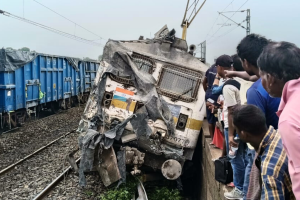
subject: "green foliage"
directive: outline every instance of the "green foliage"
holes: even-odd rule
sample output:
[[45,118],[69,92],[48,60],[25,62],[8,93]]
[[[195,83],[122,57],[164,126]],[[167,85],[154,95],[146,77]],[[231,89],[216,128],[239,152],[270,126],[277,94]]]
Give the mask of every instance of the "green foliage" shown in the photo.
[[[98,198],[101,200],[131,200],[137,189],[137,186],[138,182],[134,179],[130,179],[132,180],[127,180],[127,184],[123,184],[117,189],[112,189],[108,190],[105,194],[100,195]],[[150,190],[152,191],[147,192],[148,199],[151,200],[182,200],[180,193],[177,189],[170,189],[166,187],[161,187],[163,188],[156,187],[155,190]]]
[[117,189],[112,189],[108,190],[105,194],[100,195],[99,199],[102,200],[131,200],[133,196],[135,193],[137,186],[137,180],[133,179],[135,178],[128,179],[130,177],[127,177],[128,181],[127,179],[127,182],[123,184]]
[[166,187],[161,187],[163,188],[156,188],[155,191],[151,192],[152,193],[147,194],[149,200],[182,200],[182,196],[181,198],[180,193],[177,189],[170,189]]
[[31,50],[27,47],[24,47],[18,50],[25,51],[29,51]]
[[86,192],[85,190],[85,194],[88,196],[93,196],[95,194],[92,192],[87,190]]

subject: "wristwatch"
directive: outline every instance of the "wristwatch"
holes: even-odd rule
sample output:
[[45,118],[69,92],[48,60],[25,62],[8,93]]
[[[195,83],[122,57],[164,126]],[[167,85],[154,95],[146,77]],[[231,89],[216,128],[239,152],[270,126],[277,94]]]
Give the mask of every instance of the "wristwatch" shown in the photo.
[[220,78],[218,77],[216,77],[214,78],[220,80]]

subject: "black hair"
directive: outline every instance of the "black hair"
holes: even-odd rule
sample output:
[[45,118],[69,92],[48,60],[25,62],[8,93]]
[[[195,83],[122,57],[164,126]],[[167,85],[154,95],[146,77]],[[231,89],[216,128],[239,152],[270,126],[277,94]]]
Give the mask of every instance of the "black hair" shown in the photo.
[[244,71],[244,69],[242,65],[242,63],[239,56],[236,54],[235,54],[231,56],[233,60],[233,67],[235,70],[236,71]]
[[258,135],[265,132],[267,130],[265,114],[263,113],[261,109],[256,106],[252,105],[238,105],[234,108],[233,115],[233,124],[241,131],[245,131],[253,135]]
[[268,40],[264,37],[257,34],[252,34],[248,35],[244,38],[241,41],[238,45],[237,48],[237,53],[239,57],[243,60],[245,59],[251,64],[256,67],[257,67],[257,60],[263,50],[265,46],[267,46],[270,41],[271,40]]
[[265,47],[264,51],[263,51],[258,60],[258,65],[261,71],[267,72],[276,78],[282,80],[286,82],[293,79],[298,79],[300,76],[300,49],[294,44],[287,42],[281,42],[277,43],[271,43]]

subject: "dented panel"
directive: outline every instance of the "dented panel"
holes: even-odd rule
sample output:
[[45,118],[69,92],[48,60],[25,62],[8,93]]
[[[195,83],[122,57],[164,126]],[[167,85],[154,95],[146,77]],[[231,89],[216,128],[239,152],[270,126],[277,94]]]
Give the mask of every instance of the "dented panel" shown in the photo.
[[[91,152],[100,156],[100,166],[95,161],[93,165],[98,165],[101,177],[106,186],[118,181],[122,181],[120,171],[125,171],[118,168],[118,161],[120,168],[124,167],[116,158],[114,150],[121,155],[120,151],[125,151],[126,164],[132,166],[126,170],[134,175],[139,174],[141,165],[146,165],[158,170],[164,163],[163,174],[169,179],[177,178],[181,173],[181,165],[187,159],[191,160],[199,135],[205,113],[204,91],[200,84],[207,67],[196,58],[183,50],[182,45],[172,44],[177,41],[174,36],[158,34],[157,38],[137,41],[108,41],[104,49],[103,59],[101,63],[103,70],[98,72],[79,128],[80,135],[79,140],[81,147],[83,160],[84,172],[91,163],[86,154]],[[91,148],[97,149],[93,151],[87,151]],[[161,33],[168,29],[164,28]]]

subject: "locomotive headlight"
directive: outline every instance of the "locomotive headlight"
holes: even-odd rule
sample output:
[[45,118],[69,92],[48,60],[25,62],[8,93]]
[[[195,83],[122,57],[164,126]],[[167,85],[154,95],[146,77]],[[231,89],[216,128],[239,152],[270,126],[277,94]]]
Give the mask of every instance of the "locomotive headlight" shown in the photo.
[[103,97],[102,104],[103,106],[109,108],[113,97],[113,93],[109,92],[105,92]]
[[180,114],[178,120],[177,124],[176,129],[184,131],[188,120],[188,115]]

